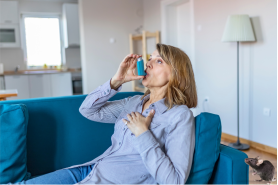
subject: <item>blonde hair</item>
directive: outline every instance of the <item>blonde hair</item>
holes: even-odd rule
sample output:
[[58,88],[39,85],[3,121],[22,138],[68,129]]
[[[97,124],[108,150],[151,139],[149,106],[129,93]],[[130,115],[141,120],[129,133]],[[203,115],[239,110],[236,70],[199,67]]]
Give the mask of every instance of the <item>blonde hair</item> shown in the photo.
[[[175,105],[187,105],[188,108],[197,107],[197,92],[194,75],[190,59],[186,53],[180,49],[174,46],[157,43],[156,48],[158,52],[161,57],[171,68],[171,76],[165,94],[165,98],[164,103],[168,108],[167,110],[171,109]],[[141,100],[147,95],[150,94],[150,90],[148,88],[142,97]]]

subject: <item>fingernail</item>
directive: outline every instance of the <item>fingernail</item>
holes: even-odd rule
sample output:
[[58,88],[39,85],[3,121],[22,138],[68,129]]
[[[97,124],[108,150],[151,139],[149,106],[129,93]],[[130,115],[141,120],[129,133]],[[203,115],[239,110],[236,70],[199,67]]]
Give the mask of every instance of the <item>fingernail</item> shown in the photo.
[[152,113],[154,113],[154,109],[152,109]]

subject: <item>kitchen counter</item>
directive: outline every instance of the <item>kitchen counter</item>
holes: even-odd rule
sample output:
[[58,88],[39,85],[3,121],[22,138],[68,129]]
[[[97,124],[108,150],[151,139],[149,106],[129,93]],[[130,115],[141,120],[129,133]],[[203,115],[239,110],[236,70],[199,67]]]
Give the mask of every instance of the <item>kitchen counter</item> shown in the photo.
[[69,73],[67,72],[76,73],[80,73],[81,71],[81,69],[69,69],[66,71],[64,71],[56,69],[39,69],[37,70],[20,70],[16,72],[14,71],[4,71],[4,74],[0,74],[0,76],[11,75],[25,75],[40,74],[44,74],[61,73]]

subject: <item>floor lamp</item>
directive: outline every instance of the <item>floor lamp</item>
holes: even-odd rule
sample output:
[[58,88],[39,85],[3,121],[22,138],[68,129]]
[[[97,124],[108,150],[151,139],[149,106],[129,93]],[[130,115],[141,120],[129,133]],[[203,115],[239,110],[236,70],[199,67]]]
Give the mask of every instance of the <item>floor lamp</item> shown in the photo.
[[255,41],[254,35],[249,16],[247,15],[230,15],[227,20],[223,36],[222,37],[222,42],[237,42],[237,142],[235,143],[229,143],[228,147],[229,146],[239,150],[245,150],[249,149],[249,145],[240,143],[239,138],[239,42],[248,41]]

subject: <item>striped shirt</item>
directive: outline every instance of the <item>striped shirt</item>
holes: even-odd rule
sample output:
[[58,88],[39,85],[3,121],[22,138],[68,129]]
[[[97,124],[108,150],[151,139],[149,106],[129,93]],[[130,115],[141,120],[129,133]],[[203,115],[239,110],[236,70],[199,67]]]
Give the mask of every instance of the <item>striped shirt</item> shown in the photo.
[[[185,105],[176,105],[168,110],[164,102],[165,98],[153,103],[142,113],[142,109],[145,102],[150,98],[150,94],[146,96],[140,101],[141,95],[130,96],[120,100],[107,101],[122,89],[122,85],[115,90],[111,89],[110,82],[112,78],[86,96],[79,109],[80,113],[85,117],[90,120],[103,123],[110,123],[114,124],[114,132],[111,138],[112,144],[103,154],[88,162],[62,169],[66,169],[95,164],[88,176],[76,184],[185,184],[188,178],[191,169],[195,144],[195,118],[191,110]],[[145,118],[151,109],[155,110],[154,116],[148,130],[136,137],[125,124],[122,119],[129,120],[126,115],[132,112],[140,112]]]

